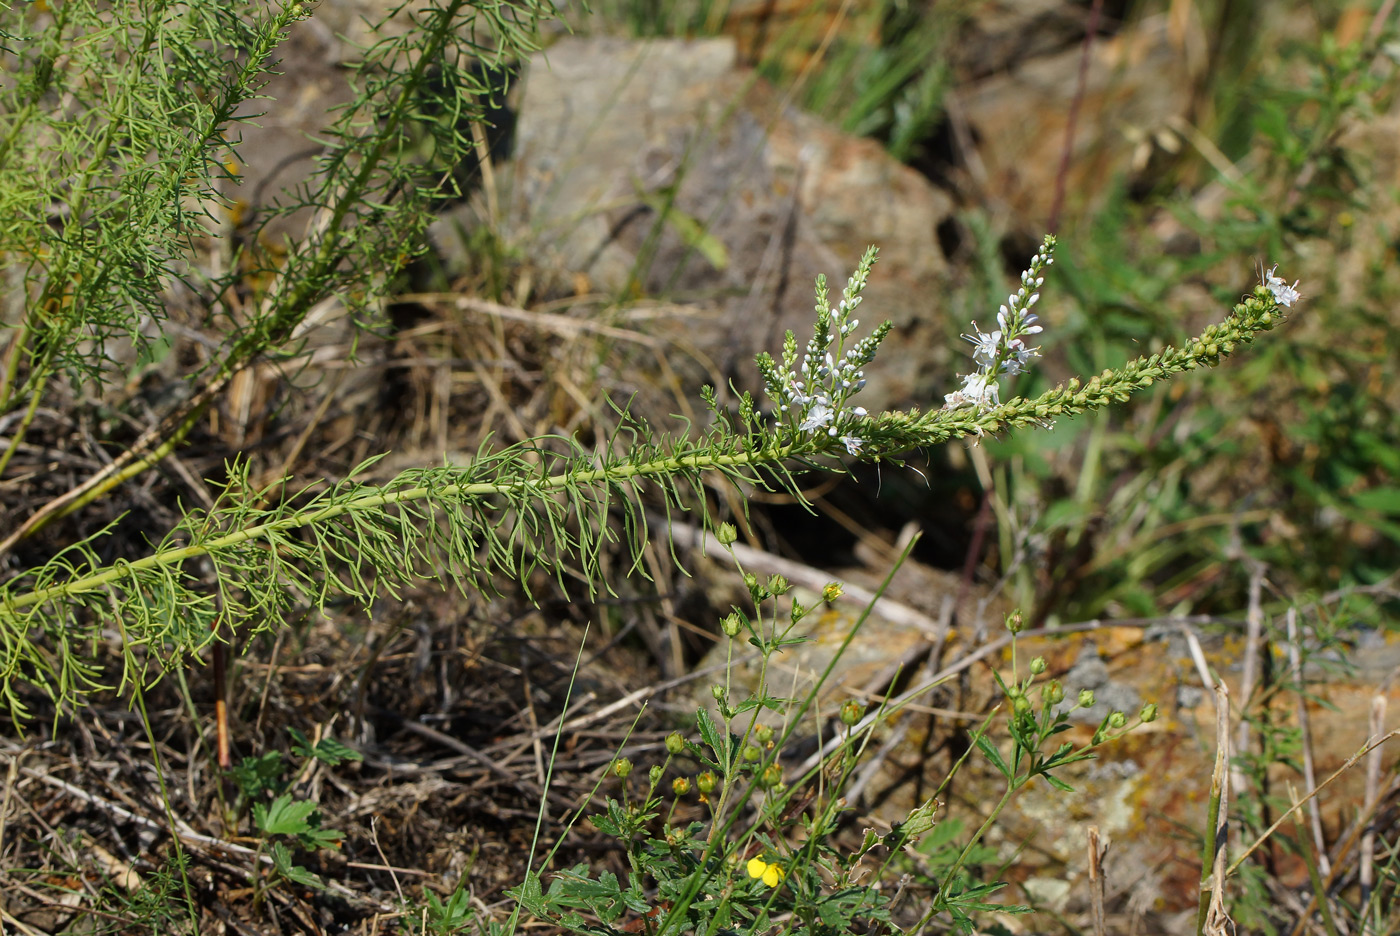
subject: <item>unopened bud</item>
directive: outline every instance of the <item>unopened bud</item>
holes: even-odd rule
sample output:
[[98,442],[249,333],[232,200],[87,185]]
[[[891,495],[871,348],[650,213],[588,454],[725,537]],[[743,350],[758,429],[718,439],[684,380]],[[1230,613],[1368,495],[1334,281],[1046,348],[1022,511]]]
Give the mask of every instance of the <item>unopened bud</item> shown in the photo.
[[669,754],[674,755],[679,755],[685,751],[686,745],[684,737],[678,732],[673,732],[666,737],[665,746]]
[[1047,666],[1047,662],[1043,656],[1036,656],[1030,663],[1029,668],[1032,675],[1039,675],[1045,672]]
[[1092,689],[1081,689],[1078,698],[1078,705],[1083,708],[1087,708],[1092,707],[1095,703],[1095,695]]
[[717,782],[717,778],[713,772],[705,771],[696,777],[696,785],[700,792],[704,794],[708,794],[712,792]]
[[726,522],[721,523],[716,531],[716,537],[719,543],[723,546],[727,546],[733,544],[737,539],[737,529],[733,524]]
[[678,797],[686,795],[690,791],[691,785],[690,778],[682,776],[673,780],[672,787],[673,793]]
[[615,760],[612,764],[611,769],[613,774],[619,778],[625,778],[629,776],[633,768],[633,765],[630,759],[623,757]]
[[840,721],[847,726],[855,726],[860,720],[864,713],[864,706],[856,700],[852,699],[848,699],[841,707],[839,715]]
[[1139,717],[1143,723],[1150,723],[1156,720],[1159,712],[1157,704],[1149,702],[1142,707]]
[[742,756],[745,761],[750,762],[756,762],[761,756],[761,752],[760,748],[751,744],[745,745],[742,751]]
[[822,597],[823,601],[829,604],[834,602],[842,596],[843,592],[843,587],[840,583],[832,582],[824,586],[822,593]]
[[1017,609],[1007,616],[1005,620],[1005,627],[1013,634],[1019,634],[1024,628],[1024,621],[1021,611]]
[[755,736],[760,743],[765,745],[772,742],[774,734],[774,730],[771,726],[765,725],[759,725],[755,730]]
[[1064,690],[1061,684],[1058,680],[1053,680],[1046,686],[1042,692],[1042,698],[1050,705],[1056,705],[1060,703],[1064,700]]
[[784,595],[791,590],[791,586],[788,580],[784,577],[775,573],[769,579],[766,586],[769,592],[779,596]]
[[732,612],[721,620],[721,627],[723,631],[727,636],[732,638],[737,636],[743,628],[743,620],[738,611]]
[[655,765],[650,768],[648,773],[649,783],[652,788],[656,787],[660,782],[664,774],[664,768],[660,765]]
[[711,691],[712,697],[717,701],[723,701],[727,694],[724,686],[717,684],[712,686]]
[[782,769],[777,763],[768,765],[763,771],[755,780],[756,785],[763,789],[772,789],[782,783],[783,774]]
[[1029,715],[1032,711],[1032,703],[1023,695],[1018,695],[1013,702],[1013,711],[1018,716],[1024,716]]
[[1126,725],[1127,719],[1125,714],[1120,711],[1115,711],[1110,714],[1108,722],[1109,727],[1116,730],[1121,729]]

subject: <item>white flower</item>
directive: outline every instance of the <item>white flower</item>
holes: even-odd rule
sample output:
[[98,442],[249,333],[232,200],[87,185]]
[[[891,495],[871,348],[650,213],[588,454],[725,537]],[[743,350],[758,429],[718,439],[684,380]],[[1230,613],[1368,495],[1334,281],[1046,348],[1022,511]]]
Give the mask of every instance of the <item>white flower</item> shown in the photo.
[[995,379],[985,373],[978,372],[964,376],[964,384],[961,389],[945,396],[946,408],[956,408],[971,404],[981,407],[999,404],[999,389]]
[[847,435],[841,437],[840,440],[847,450],[849,454],[853,456],[858,455],[863,444],[863,440],[858,437]]
[[830,423],[834,415],[833,410],[826,403],[818,402],[812,405],[799,427],[800,431],[809,432],[814,431]]
[[995,330],[990,333],[982,333],[974,321],[974,334],[964,334],[962,337],[974,345],[974,361],[981,367],[989,367],[994,364],[999,354],[1002,334],[1002,330]]
[[1020,338],[1016,338],[1007,343],[1007,347],[1012,353],[1012,357],[1008,358],[1001,366],[1002,373],[1014,376],[1022,372],[1031,359],[1040,356],[1039,348],[1028,348]]
[[1263,285],[1271,292],[1276,303],[1285,307],[1290,307],[1302,297],[1297,289],[1298,281],[1297,279],[1292,286],[1287,285],[1285,280],[1276,276],[1277,264],[1263,274]]

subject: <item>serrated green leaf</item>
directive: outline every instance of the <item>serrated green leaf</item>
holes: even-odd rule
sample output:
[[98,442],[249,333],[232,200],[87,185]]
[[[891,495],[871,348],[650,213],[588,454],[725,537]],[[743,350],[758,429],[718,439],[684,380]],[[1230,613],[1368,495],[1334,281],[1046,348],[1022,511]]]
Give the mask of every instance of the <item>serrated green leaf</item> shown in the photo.
[[731,763],[729,744],[730,739],[727,731],[721,731],[714,723],[707,711],[700,709],[697,713],[697,727],[703,741],[709,746],[722,770],[728,771]]
[[999,772],[1007,779],[1011,779],[1012,772],[993,743],[984,735],[979,734],[976,740],[976,745]]
[[293,863],[290,853],[286,847],[280,843],[273,843],[270,852],[276,872],[284,879],[317,890],[325,890],[325,885],[319,876],[302,866]]
[[267,805],[255,804],[253,811],[256,827],[266,835],[299,835],[310,831],[312,827],[307,820],[317,807],[315,802],[304,800],[294,800],[290,794],[283,794]]

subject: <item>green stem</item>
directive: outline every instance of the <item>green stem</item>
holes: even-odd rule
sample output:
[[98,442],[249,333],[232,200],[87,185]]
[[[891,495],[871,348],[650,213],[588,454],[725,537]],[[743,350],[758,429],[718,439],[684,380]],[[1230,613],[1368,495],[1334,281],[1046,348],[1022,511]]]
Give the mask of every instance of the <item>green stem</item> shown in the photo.
[[4,472],[13,456],[22,442],[37,412],[42,395],[42,391],[47,382],[46,376],[34,390],[31,396],[30,403],[23,417],[10,438],[9,442],[0,456],[0,478],[4,477]]

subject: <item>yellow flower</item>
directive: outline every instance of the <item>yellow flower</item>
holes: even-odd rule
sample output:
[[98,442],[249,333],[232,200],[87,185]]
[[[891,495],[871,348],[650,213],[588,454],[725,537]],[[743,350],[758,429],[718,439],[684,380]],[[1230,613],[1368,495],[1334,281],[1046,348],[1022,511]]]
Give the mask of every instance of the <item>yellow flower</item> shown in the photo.
[[769,887],[775,887],[785,878],[785,871],[776,864],[766,862],[760,858],[756,857],[749,860],[746,867],[749,876],[756,879],[762,879],[763,883]]

